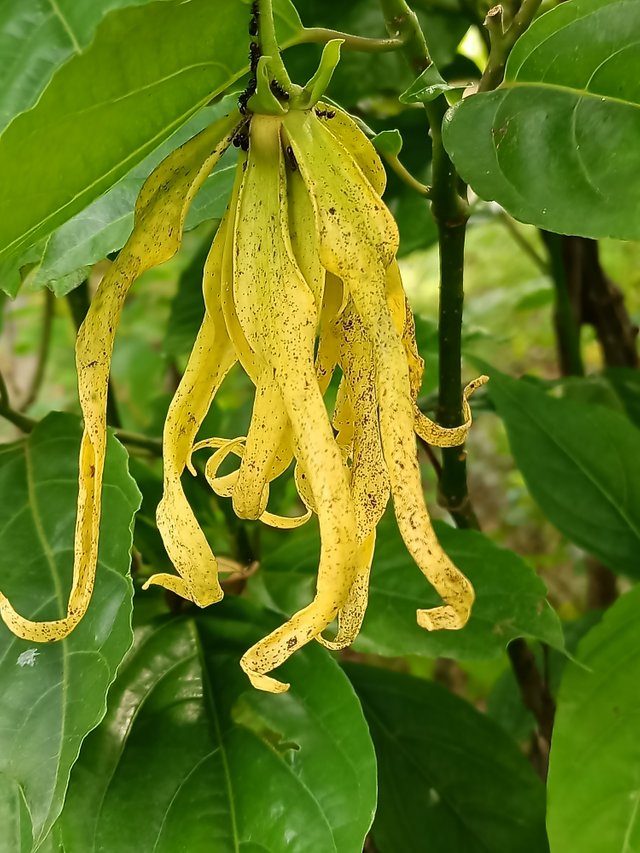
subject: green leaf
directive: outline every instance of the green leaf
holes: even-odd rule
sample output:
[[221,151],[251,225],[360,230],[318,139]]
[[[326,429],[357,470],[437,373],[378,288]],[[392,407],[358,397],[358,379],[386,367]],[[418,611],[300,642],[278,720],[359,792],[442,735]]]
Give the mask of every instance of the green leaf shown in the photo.
[[400,236],[400,247],[398,255],[404,257],[415,251],[429,248],[438,240],[438,232],[436,222],[431,212],[429,202],[418,194],[414,189],[405,185],[389,198],[385,195],[385,200],[388,204],[398,225]]
[[551,522],[570,539],[597,557],[612,570],[640,578],[640,433],[624,415],[604,407],[550,397],[531,383],[513,379],[485,365],[490,379],[489,392],[506,427],[513,456],[525,479],[529,491]]
[[371,141],[378,152],[382,155],[397,157],[400,153],[403,146],[403,142],[400,130],[394,129],[392,130],[384,130],[374,136]]
[[640,371],[636,369],[618,367],[620,368],[608,368],[605,375],[613,387],[625,410],[629,418],[636,427],[640,428]]
[[[133,215],[136,198],[146,178],[167,155],[232,108],[234,99],[227,98],[214,107],[203,109],[106,193],[55,231],[46,239],[41,260],[29,274],[28,283],[30,289],[50,285],[58,297],[64,295],[86,277],[89,267],[124,245],[133,227]],[[226,207],[233,182],[237,152],[231,148],[205,182],[191,206],[185,225],[185,230],[191,230],[207,219],[221,218]]]
[[347,679],[328,653],[315,643],[298,652],[284,668],[291,683],[290,693],[276,697],[253,690],[237,662],[241,652],[275,626],[271,618],[234,598],[192,617],[158,619],[139,628],[135,644],[109,696],[109,710],[103,724],[88,738],[74,772],[62,820],[65,849],[85,853],[106,850],[122,853],[156,853],[232,851],[360,853],[372,819],[376,799],[375,756],[359,703]]
[[374,742],[379,766],[379,804],[372,832],[378,853],[422,853],[428,849],[435,851],[473,851],[485,853],[545,853],[548,849],[545,831],[545,800],[544,787],[518,748],[498,726],[467,703],[438,685],[396,672],[351,664],[344,667],[361,700]]
[[508,60],[504,83],[494,92],[468,97],[451,110],[445,122],[444,143],[460,174],[484,200],[496,200],[516,218],[555,232],[598,238],[640,239],[640,209],[638,205],[637,178],[640,167],[640,93],[636,72],[640,58],[640,5],[634,0],[575,0],[560,5],[538,19],[516,44]]
[[174,358],[181,358],[190,354],[205,312],[202,284],[204,265],[212,243],[212,234],[207,234],[200,244],[188,266],[182,271],[178,283],[178,288],[171,304],[171,310],[164,342],[164,351]]
[[436,65],[432,63],[429,67],[425,69],[413,83],[399,96],[399,100],[404,104],[427,103],[433,100],[441,94],[445,92],[457,89],[465,88],[467,84],[449,84],[440,74]]
[[150,0],[94,0],[90,3],[79,3],[73,0],[3,0],[0,10],[0,54],[3,60],[0,70],[0,132],[16,114],[32,107],[57,69],[68,59],[86,48],[102,18],[108,11],[125,6],[142,5]]
[[568,664],[560,690],[551,751],[548,786],[549,798],[548,831],[553,853],[575,850],[581,853],[601,853],[605,851],[634,851],[640,849],[640,838],[638,777],[640,773],[640,741],[638,737],[638,720],[640,713],[640,658],[637,652],[640,642],[640,588],[636,587],[617,601],[605,614],[601,622],[586,635],[578,649],[577,662]]
[[[131,582],[128,574],[134,514],[139,505],[139,493],[127,470],[127,454],[115,440],[110,438],[104,484],[104,505],[96,586],[87,615],[66,641],[36,646],[17,638],[0,622],[0,682],[3,686],[0,707],[0,811],[3,830],[0,839],[1,853],[31,851],[31,833],[35,843],[43,840],[62,808],[69,775],[83,739],[102,719],[106,706],[106,694],[124,654],[131,645]],[[0,587],[21,614],[34,619],[56,619],[65,614],[73,560],[79,448],[81,432],[76,417],[54,413],[43,420],[26,440],[0,448],[0,553]]]
[[[476,597],[470,621],[463,630],[427,632],[416,625],[416,609],[440,604],[439,597],[414,564],[401,539],[394,521],[387,517],[379,527],[370,585],[369,603],[362,630],[354,646],[358,651],[389,656],[413,654],[434,657],[442,656],[467,660],[498,657],[511,639],[524,636],[534,637],[559,648],[563,647],[562,629],[558,617],[545,600],[546,589],[541,579],[514,553],[497,547],[481,533],[454,529],[442,523],[436,524],[438,538],[450,557],[475,585]],[[289,541],[265,555],[259,572],[252,581],[265,602],[285,613],[292,613],[312,599],[318,556],[317,538],[302,530],[289,534]]]
[[[0,259],[16,254],[56,228],[102,194],[209,101],[247,70],[249,4],[235,0],[218,0],[213,8],[209,0],[167,0],[113,12],[104,19],[90,47],[61,68],[34,108],[16,118],[0,137]],[[289,0],[280,0],[275,7],[282,45],[290,44],[300,32],[299,18]]]

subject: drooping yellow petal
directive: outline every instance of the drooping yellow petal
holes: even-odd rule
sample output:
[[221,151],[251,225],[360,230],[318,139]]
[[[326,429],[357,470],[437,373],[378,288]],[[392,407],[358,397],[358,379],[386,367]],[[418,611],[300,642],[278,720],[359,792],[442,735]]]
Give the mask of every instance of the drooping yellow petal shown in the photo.
[[[245,452],[245,437],[240,437],[235,439],[209,439],[198,442],[193,449],[193,453],[205,447],[213,447],[218,448],[207,462],[205,470],[206,479],[215,493],[222,497],[232,497],[238,480],[239,470],[223,476],[217,476],[217,471],[231,452],[242,459]],[[308,511],[298,516],[282,516],[271,512],[265,509],[259,517],[260,521],[266,525],[281,529],[292,529],[302,526],[311,518],[311,512]]]
[[387,178],[384,166],[374,146],[352,117],[342,110],[320,102],[315,114],[322,118],[327,128],[343,147],[350,152],[374,190],[380,197],[383,193],[386,187]]
[[[402,330],[402,341],[408,365],[411,397],[416,403],[421,386],[424,368],[424,362],[418,351],[415,335],[415,322],[403,288],[399,268],[397,262],[393,262],[387,271],[386,278],[387,302],[391,311],[396,331]],[[489,377],[481,376],[467,385],[463,392],[463,424],[451,428],[443,427],[430,419],[415,405],[415,432],[428,444],[439,447],[452,447],[462,445],[465,441],[472,423],[472,415],[468,400],[475,390],[487,382]],[[403,309],[405,318],[403,327],[399,324]]]
[[131,285],[143,272],[166,261],[176,253],[180,245],[184,220],[192,199],[229,143],[241,117],[235,113],[220,120],[168,156],[148,178],[138,197],[133,232],[99,287],[78,335],[76,346],[79,394],[84,421],[84,430],[79,457],[79,491],[75,535],[73,577],[66,618],[36,623],[20,616],[0,593],[0,615],[12,631],[21,638],[36,642],[58,640],[68,635],[86,612],[93,590],[98,552],[103,471],[106,446],[106,404],[109,372],[115,334],[126,295]]
[[209,485],[218,496],[226,498],[232,497],[237,480],[238,473],[237,469],[229,474],[218,476],[218,470],[231,453],[241,459],[246,438],[242,436],[233,439],[213,438],[200,441],[194,445],[192,453],[207,447],[217,448],[207,461],[205,468],[205,476]]
[[246,157],[241,153],[237,166],[234,184],[228,210],[229,224],[224,252],[223,261],[221,296],[221,303],[228,334],[234,346],[240,364],[255,386],[259,384],[263,366],[247,340],[238,320],[233,293],[233,261],[236,250],[236,230],[238,211],[238,204],[245,175],[246,165]]
[[[236,514],[243,518],[254,519],[264,517],[269,491],[269,484],[287,469],[293,455],[293,441],[289,419],[283,405],[281,394],[271,368],[267,368],[261,373],[257,386],[252,418],[242,461],[233,493],[233,503]],[[313,207],[301,177],[296,173],[295,163],[289,163],[290,168],[287,184],[287,205],[289,213],[289,231],[291,246],[297,266],[313,294],[318,313],[323,305],[325,273],[319,259]],[[316,370],[323,370],[325,366],[318,363],[326,354],[319,348]],[[280,518],[269,515],[271,521]]]
[[338,613],[338,630],[335,637],[331,641],[320,634],[317,639],[324,647],[333,651],[339,651],[351,645],[357,637],[361,629],[368,603],[370,571],[375,549],[376,533],[375,528],[360,544],[357,551],[355,577],[344,605]]
[[443,427],[430,419],[416,408],[415,417],[415,431],[424,441],[433,446],[442,447],[453,447],[462,445],[466,440],[467,435],[472,424],[472,412],[468,401],[470,396],[480,387],[488,381],[489,377],[482,375],[468,384],[463,391],[463,413],[464,421],[461,425],[450,428]]
[[396,255],[398,240],[397,229],[390,214],[368,183],[362,181],[362,172],[347,150],[338,146],[314,115],[291,112],[284,119],[287,139],[293,150],[301,172],[315,201],[318,232],[321,236],[321,258],[326,269],[343,279],[374,349],[382,441],[399,529],[408,548],[421,570],[444,599],[443,606],[417,612],[418,624],[429,629],[463,627],[468,619],[474,596],[471,584],[454,565],[438,543],[424,502],[414,436],[414,409],[406,359],[401,339],[394,326],[385,293],[385,271]]
[[350,303],[337,324],[340,335],[340,363],[348,392],[352,417],[351,475],[350,482],[354,503],[359,546],[355,579],[347,601],[338,616],[338,632],[332,641],[318,638],[325,646],[334,649],[344,648],[353,642],[360,630],[367,606],[369,578],[375,543],[375,530],[385,510],[389,497],[389,479],[384,458],[379,427],[375,364],[372,346],[366,334],[361,320]]
[[179,575],[158,573],[148,579],[143,588],[156,583],[203,607],[221,599],[223,594],[219,583],[217,562],[182,489],[181,477],[191,455],[193,442],[214,398],[228,371],[237,359],[227,333],[220,302],[221,272],[227,225],[226,218],[220,225],[204,267],[203,284],[206,307],[204,318],[183,376],[168,410],[163,437],[163,495],[157,509],[157,525],[169,557]]
[[318,513],[322,542],[316,595],[311,603],[274,632],[247,651],[240,662],[255,687],[273,692],[280,692],[288,687],[267,674],[286,660],[295,650],[310,641],[329,625],[346,600],[354,578],[356,539],[354,511],[340,454],[335,442],[315,373],[314,350],[317,316],[314,296],[297,267],[288,236],[286,187],[279,135],[280,119],[268,116],[254,116],[251,128],[250,154],[240,202],[234,263],[234,294],[238,319],[250,343],[265,363],[273,368],[292,427],[296,454],[304,467]]
[[287,172],[287,200],[289,235],[291,247],[296,264],[307,285],[313,294],[318,316],[322,308],[325,282],[325,271],[320,261],[318,246],[318,238],[316,233],[314,208],[303,180],[295,166]]
[[339,358],[339,342],[335,328],[335,323],[343,305],[343,291],[342,282],[334,276],[326,275],[320,319],[316,357],[316,374],[321,392],[324,396],[329,385]]
[[255,519],[260,518],[265,512],[269,496],[269,483],[279,475],[289,464],[291,457],[289,422],[272,369],[266,368],[263,372],[256,390],[253,410],[242,461],[233,493],[233,506],[236,513],[240,518]]

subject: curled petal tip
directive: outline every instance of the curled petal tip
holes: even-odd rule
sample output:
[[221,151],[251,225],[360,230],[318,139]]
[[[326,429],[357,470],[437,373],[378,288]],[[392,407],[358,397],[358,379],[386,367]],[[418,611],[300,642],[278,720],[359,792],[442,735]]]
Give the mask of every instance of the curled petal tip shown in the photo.
[[276,679],[266,675],[258,673],[251,669],[241,660],[241,666],[251,683],[253,687],[264,692],[275,694],[287,692],[290,687],[290,683],[281,682]]
[[456,609],[450,605],[446,605],[426,610],[417,610],[417,622],[420,627],[429,631],[442,630],[458,630],[462,628],[467,624],[470,614],[470,606],[463,609]]
[[191,601],[202,608],[218,602],[224,597],[224,593],[218,582],[206,584],[199,589],[194,589],[181,578],[179,576],[166,573],[160,573],[154,575],[147,579],[143,585],[142,589],[145,590],[154,585],[159,585],[181,597]]
[[464,389],[464,396],[466,400],[475,390],[489,382],[490,377],[483,374],[470,382]]

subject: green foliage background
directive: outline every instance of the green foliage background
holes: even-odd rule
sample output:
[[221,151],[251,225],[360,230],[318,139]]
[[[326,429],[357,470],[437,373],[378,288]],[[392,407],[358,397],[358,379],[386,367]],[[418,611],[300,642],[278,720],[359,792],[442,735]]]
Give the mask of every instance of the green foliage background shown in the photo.
[[[474,583],[478,598],[469,626],[457,633],[426,634],[415,625],[414,610],[437,601],[405,553],[392,517],[382,520],[364,629],[352,650],[340,657],[310,645],[286,664],[293,690],[284,697],[253,692],[237,664],[242,651],[311,596],[319,544],[315,528],[276,533],[239,520],[196,479],[184,484],[199,520],[219,554],[260,569],[248,578],[229,578],[225,602],[198,613],[139,587],[168,561],[153,520],[162,485],[158,445],[164,417],[203,313],[200,280],[205,254],[230,193],[233,151],[206,182],[190,214],[180,256],[136,284],[119,331],[112,371],[115,436],[110,437],[98,582],[88,616],[67,641],[37,649],[0,628],[0,853],[245,851],[521,853],[599,853],[640,851],[637,778],[640,767],[637,580],[640,575],[640,376],[637,357],[612,363],[594,318],[580,328],[579,369],[573,376],[558,355],[570,281],[559,273],[554,244],[569,257],[573,239],[597,238],[601,267],[622,295],[608,291],[630,324],[640,321],[639,105],[640,9],[636,0],[570,0],[546,11],[515,44],[500,88],[458,101],[445,118],[445,146],[473,194],[466,254],[465,375],[490,374],[489,392],[476,402],[469,444],[469,489],[482,531],[455,529],[437,504],[437,474],[424,455],[424,486],[446,550]],[[70,579],[80,427],[73,356],[76,325],[97,280],[130,233],[134,200],[146,176],[166,154],[222,113],[246,83],[248,4],[242,0],[94,0],[8,0],[0,6],[0,245],[2,414],[20,409],[22,418],[0,423],[0,590],[36,619],[63,611]],[[345,52],[328,94],[378,133],[398,129],[404,142],[399,158],[417,179],[430,181],[432,144],[423,107],[399,97],[415,80],[402,54]],[[414,309],[427,373],[420,403],[434,415],[438,372],[438,232],[428,204],[391,169],[385,199],[400,224],[403,275]],[[488,55],[484,1],[416,0],[415,8],[440,76],[452,86],[479,80]],[[380,38],[387,34],[377,1],[274,3],[279,36],[293,77],[302,82],[316,65],[320,46],[301,43],[302,23]],[[251,411],[251,387],[239,370],[218,397],[202,431],[240,435]],[[543,693],[557,705],[551,752],[539,705]],[[292,486],[275,484],[274,505],[286,512],[296,503]]]

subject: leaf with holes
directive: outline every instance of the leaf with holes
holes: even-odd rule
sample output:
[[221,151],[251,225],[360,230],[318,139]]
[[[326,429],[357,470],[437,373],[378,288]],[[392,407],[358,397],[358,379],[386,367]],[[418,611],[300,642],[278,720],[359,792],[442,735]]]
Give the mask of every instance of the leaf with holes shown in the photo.
[[[0,853],[24,853],[43,840],[62,807],[71,769],[86,734],[98,724],[106,709],[106,693],[131,642],[131,582],[128,576],[133,520],[141,496],[128,473],[126,452],[114,439],[110,439],[104,485],[104,505],[96,586],[88,613],[66,641],[38,646],[18,639],[0,622],[0,681],[2,688],[0,712]],[[22,614],[34,619],[55,619],[65,615],[72,571],[79,451],[81,431],[76,417],[54,413],[43,420],[26,440],[0,448],[0,588]]]
[[555,232],[598,238],[640,239],[640,198],[637,179],[640,167],[640,88],[637,70],[640,62],[640,4],[635,0],[571,0],[541,16],[517,42],[509,58],[504,81],[496,91],[468,97],[449,112],[444,129],[444,143],[460,174],[484,200],[496,200],[516,218]]
[[283,667],[292,686],[288,694],[276,696],[254,691],[238,664],[241,653],[274,625],[273,618],[236,599],[228,599],[204,612],[177,618],[164,617],[140,626],[135,644],[109,696],[109,710],[103,723],[86,741],[74,772],[62,818],[62,840],[67,851],[135,853],[154,850],[158,853],[260,850],[266,853],[360,853],[374,813],[376,796],[375,756],[361,708],[349,682],[328,653],[315,643],[303,649]]

